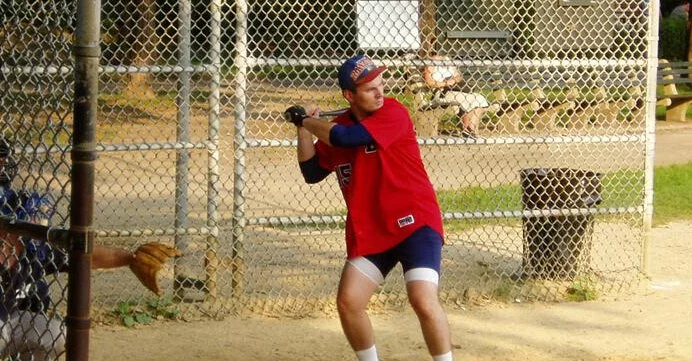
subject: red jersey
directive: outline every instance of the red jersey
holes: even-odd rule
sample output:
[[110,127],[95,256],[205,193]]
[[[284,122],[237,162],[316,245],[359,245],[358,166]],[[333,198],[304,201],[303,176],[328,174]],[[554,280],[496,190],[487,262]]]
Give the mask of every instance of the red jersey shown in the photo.
[[[331,147],[321,141],[317,141],[316,149],[321,167],[335,172],[347,206],[346,239],[348,258],[383,252],[392,248],[423,226],[427,225],[443,235],[441,212],[433,187],[425,170],[413,125],[407,109],[395,99],[385,98],[383,106],[361,122],[375,141],[374,145],[349,148]],[[354,124],[349,111],[332,121],[346,126]]]

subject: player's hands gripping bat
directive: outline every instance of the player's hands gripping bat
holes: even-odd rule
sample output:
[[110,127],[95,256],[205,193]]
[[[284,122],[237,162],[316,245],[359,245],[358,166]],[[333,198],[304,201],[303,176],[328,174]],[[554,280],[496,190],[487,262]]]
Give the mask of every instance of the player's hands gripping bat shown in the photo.
[[306,111],[303,107],[298,105],[290,106],[284,113],[285,120],[290,122],[299,127],[303,125],[303,119],[310,117],[318,118],[325,117],[334,117],[342,114],[349,110],[349,108],[340,109],[336,110],[321,112],[315,108],[312,115],[307,115]]
[[303,127],[303,120],[308,117],[306,111],[303,107],[298,105],[294,105],[286,109],[284,113],[284,117],[286,121],[288,121],[292,123],[298,127]]
[[182,256],[182,252],[178,249],[161,243],[152,242],[141,245],[134,253],[129,265],[131,270],[145,287],[146,287],[154,293],[160,296],[162,292],[158,284],[157,275],[159,271],[170,258]]

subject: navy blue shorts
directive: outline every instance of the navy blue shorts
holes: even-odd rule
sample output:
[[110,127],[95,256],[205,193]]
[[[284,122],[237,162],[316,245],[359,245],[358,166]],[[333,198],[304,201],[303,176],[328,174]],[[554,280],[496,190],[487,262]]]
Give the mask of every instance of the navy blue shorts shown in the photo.
[[357,257],[347,261],[376,283],[381,284],[392,269],[400,262],[402,266],[406,282],[419,280],[432,282],[436,284],[439,282],[440,267],[441,261],[442,238],[440,234],[428,226],[424,226],[393,248],[382,253]]

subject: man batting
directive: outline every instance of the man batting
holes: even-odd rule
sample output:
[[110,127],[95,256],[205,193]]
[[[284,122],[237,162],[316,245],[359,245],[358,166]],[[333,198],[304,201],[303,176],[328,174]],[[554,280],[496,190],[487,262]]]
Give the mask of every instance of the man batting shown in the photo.
[[[298,105],[287,109],[285,114],[289,121],[296,125],[298,141],[297,156],[301,171],[307,183],[317,183],[334,171],[347,205],[346,237],[347,259],[341,275],[337,298],[337,306],[343,330],[359,361],[378,361],[372,325],[366,311],[370,298],[396,264],[401,262],[409,300],[419,320],[427,348],[434,361],[449,361],[453,359],[448,321],[439,300],[438,292],[443,234],[441,211],[432,185],[424,168],[412,121],[406,108],[396,100],[384,96],[383,67],[377,67],[368,56],[358,55],[347,60],[340,68],[338,78],[342,94],[350,106],[348,111],[329,122],[319,120],[319,109],[312,109],[308,112]],[[313,134],[318,140],[314,143]]]

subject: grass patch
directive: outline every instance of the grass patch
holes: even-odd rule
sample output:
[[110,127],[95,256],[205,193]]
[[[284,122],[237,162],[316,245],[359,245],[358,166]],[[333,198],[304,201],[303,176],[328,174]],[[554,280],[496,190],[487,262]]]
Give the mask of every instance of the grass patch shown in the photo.
[[476,187],[468,187],[455,190],[449,190],[439,191],[437,194],[443,212],[486,210],[511,209],[521,209],[521,187],[516,184],[508,184],[490,188]]
[[[439,191],[437,195],[443,212],[462,212],[515,210],[522,209],[522,190],[520,184],[507,184],[494,187],[485,188],[481,187],[470,187],[452,190]],[[643,170],[622,170],[601,175],[601,193],[603,200],[599,207],[629,207],[639,205],[643,197],[644,182],[643,177]]]
[[[676,165],[656,168],[654,172],[654,198],[653,221],[654,226],[680,219],[692,220],[692,162],[684,165]],[[469,187],[437,191],[437,197],[443,213],[486,213],[518,211],[523,209],[522,198],[522,190],[520,184],[505,184],[493,187]],[[644,171],[640,169],[627,169],[601,174],[601,190],[602,202],[596,207],[603,208],[618,208],[639,207],[643,204],[644,190]],[[460,233],[487,226],[512,227],[521,226],[522,218],[504,217],[492,218],[452,219],[445,220],[445,231],[451,233]],[[316,228],[328,231],[343,229],[344,224],[338,221],[332,224],[315,226],[294,225],[290,223],[270,226],[290,232],[314,231]],[[620,217],[616,215],[601,214],[602,218]],[[347,214],[344,208],[338,215]],[[324,215],[312,215],[320,218]]]
[[[659,225],[678,219],[692,219],[692,163],[681,165],[674,165],[663,167],[657,167],[654,172],[654,204],[653,217],[654,225]],[[522,209],[522,193],[521,186],[517,184],[509,184],[490,188],[476,187],[471,187],[454,190],[439,191],[437,195],[443,212],[447,213],[460,212],[490,212],[506,210],[517,210]],[[642,204],[644,193],[644,170],[621,170],[601,175],[601,194],[604,201],[597,207],[605,208],[636,207]],[[450,230],[461,231],[488,224],[489,220],[479,219],[477,220],[451,220],[447,222]],[[507,220],[495,220],[491,222],[504,222],[508,225],[512,225],[516,222],[508,218]]]
[[[654,226],[678,219],[692,219],[692,163],[684,165],[676,165],[656,168],[654,175]],[[507,184],[494,187],[469,187],[451,190],[441,190],[436,193],[443,213],[494,212],[522,210],[522,190],[520,184]],[[620,170],[601,175],[601,193],[603,200],[598,208],[641,207],[644,194],[644,170]],[[521,218],[511,218],[477,219],[452,219],[445,221],[445,231],[454,233],[466,231],[489,225],[514,227],[520,224]],[[299,231],[303,228],[289,224],[273,226],[290,231]],[[323,226],[330,230],[343,228],[344,224],[338,223],[331,225]],[[346,211],[342,210],[341,215],[345,215]]]
[[596,281],[588,277],[584,277],[576,280],[574,284],[567,288],[567,298],[569,301],[576,302],[591,301],[596,299],[598,295],[596,289]]
[[601,194],[603,198],[603,202],[598,206],[605,208],[630,207],[638,206],[643,202],[644,182],[644,171],[638,169],[634,170],[631,169],[627,170],[620,170],[602,175],[601,180]]
[[386,94],[393,97],[403,104],[406,108],[410,110],[411,113],[415,112],[415,99],[414,95],[410,94],[400,93],[393,93],[391,94]]
[[[463,212],[492,212],[497,211],[521,209],[522,205],[521,200],[521,189],[519,185],[511,184],[488,188],[478,187],[470,187],[453,190],[448,190],[438,191],[437,195],[441,208],[444,213]],[[449,232],[460,232],[483,226],[490,224],[512,226],[517,225],[518,219],[506,218],[508,219],[461,219],[449,220],[445,222],[445,229]]]
[[512,227],[521,226],[521,218],[500,218],[498,219],[454,219],[446,220],[444,228],[447,233],[458,233],[471,230],[480,227],[488,226],[488,225]]
[[656,167],[654,174],[654,202],[653,215],[654,225],[664,224],[677,219],[692,219],[692,162],[682,165],[674,165],[663,167]]
[[[675,165],[663,167],[657,167],[654,172],[654,225],[660,225],[678,219],[692,219],[692,162],[684,165]],[[454,190],[439,191],[438,196],[443,212],[486,212],[522,209],[521,197],[522,193],[521,186],[517,184],[509,184],[496,187],[483,188],[479,187],[471,187]],[[601,194],[604,200],[598,207],[605,208],[632,207],[640,206],[643,200],[644,184],[644,170],[622,170],[601,175]],[[453,229],[462,231],[482,225],[488,224],[488,220],[453,220],[448,222]],[[507,220],[508,225],[513,223]]]
[[[687,84],[675,84],[678,94],[692,94],[692,86]],[[655,112],[655,118],[658,120],[665,120],[666,107],[662,106],[657,106]],[[661,98],[665,97],[663,87],[664,89],[664,85],[657,85],[657,98],[661,99]],[[688,107],[686,114],[688,118],[692,118],[692,107]]]
[[492,290],[491,295],[495,300],[506,302],[511,300],[512,296],[516,283],[516,282],[508,278],[501,278],[499,284]]

